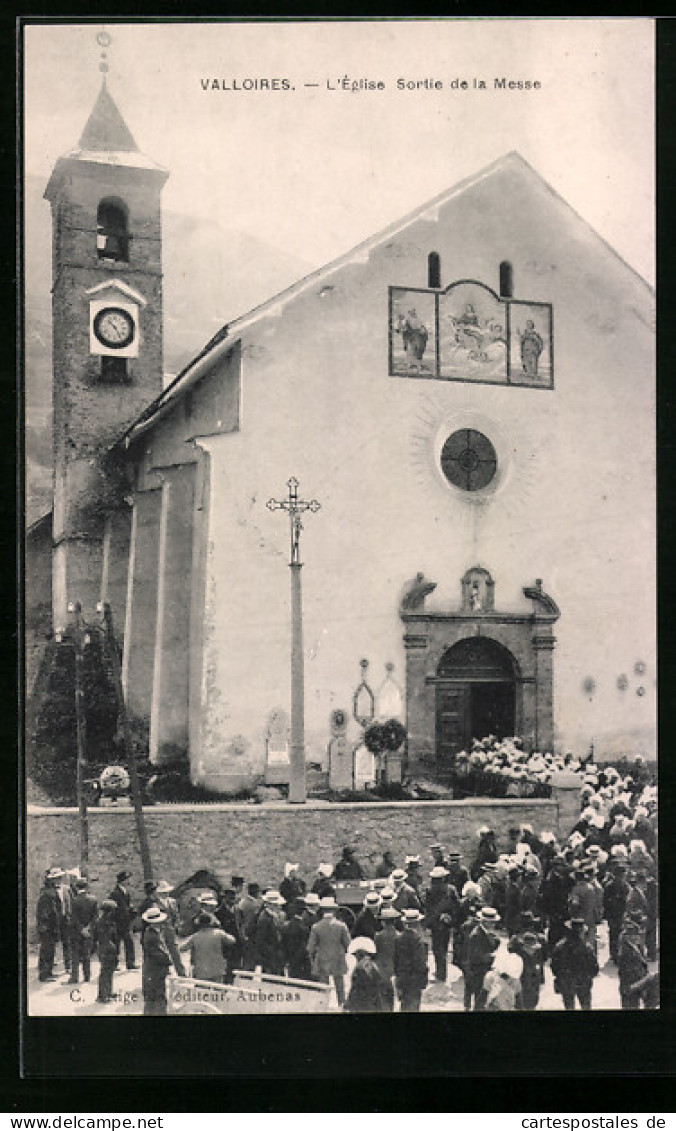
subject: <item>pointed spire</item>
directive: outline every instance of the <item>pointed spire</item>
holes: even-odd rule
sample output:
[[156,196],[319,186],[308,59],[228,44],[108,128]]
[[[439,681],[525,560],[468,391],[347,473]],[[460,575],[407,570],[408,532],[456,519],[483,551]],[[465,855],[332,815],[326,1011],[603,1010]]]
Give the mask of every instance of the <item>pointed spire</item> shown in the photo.
[[99,95],[78,143],[78,148],[82,150],[107,152],[122,151],[138,151],[137,145],[120,112],[108,91],[105,76]]

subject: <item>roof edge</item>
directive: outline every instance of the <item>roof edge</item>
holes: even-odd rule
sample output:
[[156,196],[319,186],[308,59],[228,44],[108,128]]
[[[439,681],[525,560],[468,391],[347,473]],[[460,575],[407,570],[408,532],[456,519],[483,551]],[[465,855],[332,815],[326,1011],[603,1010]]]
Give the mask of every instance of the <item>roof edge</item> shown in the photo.
[[235,336],[260,319],[271,313],[277,305],[282,305],[352,261],[366,256],[381,243],[397,234],[417,219],[424,219],[426,213],[437,210],[454,197],[461,194],[501,169],[515,167],[524,170],[573,215],[628,272],[654,297],[654,289],[570,203],[516,150],[511,150],[481,169],[451,186],[324,265],[307,274],[286,288],[222,327],[127,430],[117,443],[125,441],[127,446],[151,425],[153,417],[171,401],[185,392],[232,347]]

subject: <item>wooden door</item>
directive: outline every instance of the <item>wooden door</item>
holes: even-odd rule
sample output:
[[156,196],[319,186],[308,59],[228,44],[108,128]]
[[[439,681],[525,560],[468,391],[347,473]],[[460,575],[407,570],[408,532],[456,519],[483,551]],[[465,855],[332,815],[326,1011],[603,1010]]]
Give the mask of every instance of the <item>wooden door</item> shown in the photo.
[[469,741],[471,702],[471,688],[469,684],[440,685],[437,688],[436,711],[436,744],[438,772],[443,775],[452,771],[457,753],[466,748]]

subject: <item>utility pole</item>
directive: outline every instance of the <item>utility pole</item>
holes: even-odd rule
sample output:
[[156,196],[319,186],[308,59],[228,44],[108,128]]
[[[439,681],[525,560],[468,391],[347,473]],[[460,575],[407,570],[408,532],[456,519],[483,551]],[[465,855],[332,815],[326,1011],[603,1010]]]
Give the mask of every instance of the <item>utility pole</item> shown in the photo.
[[127,713],[122,684],[120,659],[114,635],[111,609],[108,602],[102,602],[97,605],[97,610],[102,616],[104,645],[109,663],[117,701],[119,718],[122,726],[132,802],[145,882],[153,880],[151,857],[145,824],[135,750]]
[[291,611],[292,619],[291,680],[291,728],[289,803],[306,803],[307,797],[304,733],[304,661],[303,652],[301,564],[299,548],[300,534],[303,528],[300,514],[306,511],[316,513],[322,505],[315,500],[308,502],[298,499],[298,481],[293,477],[288,480],[289,495],[287,500],[279,501],[271,498],[266,505],[270,511],[283,510],[289,513],[290,525]]

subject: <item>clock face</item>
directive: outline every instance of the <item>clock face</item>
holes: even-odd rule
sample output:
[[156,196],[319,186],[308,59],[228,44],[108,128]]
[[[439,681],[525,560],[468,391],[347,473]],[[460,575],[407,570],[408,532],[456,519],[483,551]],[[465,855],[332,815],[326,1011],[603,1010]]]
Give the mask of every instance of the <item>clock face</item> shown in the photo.
[[127,310],[117,307],[106,307],[98,312],[94,319],[93,326],[94,334],[108,349],[123,349],[130,345],[134,338],[135,330],[134,320]]

